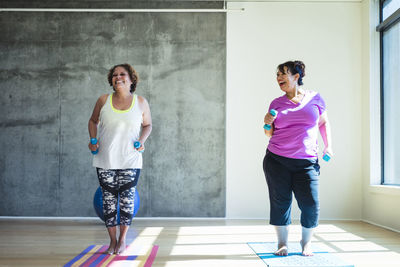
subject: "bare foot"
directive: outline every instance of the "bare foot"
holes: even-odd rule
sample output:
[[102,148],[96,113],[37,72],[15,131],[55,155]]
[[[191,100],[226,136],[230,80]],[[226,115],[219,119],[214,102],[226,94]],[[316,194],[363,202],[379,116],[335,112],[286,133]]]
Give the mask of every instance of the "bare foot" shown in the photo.
[[111,240],[110,243],[109,247],[106,251],[105,253],[110,255],[114,253],[116,245],[117,245],[117,241],[115,240]]
[[302,247],[302,256],[312,256],[314,255],[311,249],[311,242],[309,242],[305,244],[302,243],[304,242],[300,242],[300,243]]
[[274,252],[274,255],[279,256],[288,256],[288,249],[287,245],[278,245],[278,247],[277,251]]
[[114,252],[118,255],[122,253],[126,248],[125,240],[119,240],[119,241],[116,247]]

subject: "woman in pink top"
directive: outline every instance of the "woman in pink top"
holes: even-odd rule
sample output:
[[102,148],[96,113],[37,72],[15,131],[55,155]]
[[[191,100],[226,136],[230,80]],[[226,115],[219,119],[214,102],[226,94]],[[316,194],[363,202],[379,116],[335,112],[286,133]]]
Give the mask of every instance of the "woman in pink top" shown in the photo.
[[268,112],[264,118],[264,123],[273,126],[264,132],[270,139],[263,163],[263,167],[269,190],[270,208],[270,224],[275,226],[278,239],[278,248],[274,255],[288,256],[288,226],[291,222],[290,214],[292,201],[292,192],[294,194],[301,212],[302,238],[300,242],[303,256],[313,256],[310,244],[314,228],[318,225],[319,209],[318,189],[319,175],[318,152],[318,131],[321,135],[325,146],[323,153],[333,155],[332,148],[330,129],[325,102],[319,93],[303,89],[303,78],[305,74],[305,64],[300,61],[289,61],[277,66],[277,81],[284,95],[275,99],[271,102],[269,110],[273,109],[277,111],[277,115],[273,116]]

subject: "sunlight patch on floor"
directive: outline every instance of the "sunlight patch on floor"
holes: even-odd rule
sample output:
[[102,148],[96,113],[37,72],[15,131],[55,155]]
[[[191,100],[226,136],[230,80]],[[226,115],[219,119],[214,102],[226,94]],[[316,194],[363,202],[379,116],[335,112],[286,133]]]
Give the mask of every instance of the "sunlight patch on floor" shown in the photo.
[[193,255],[191,256],[198,255],[205,255],[210,256],[232,255],[249,256],[254,254],[252,250],[248,247],[246,243],[242,244],[220,244],[212,245],[208,244],[200,245],[177,245],[173,246],[172,251],[171,249],[170,255]]
[[363,252],[341,253],[336,254],[343,259],[353,263],[357,266],[370,267],[396,267],[400,266],[400,254],[392,251],[385,252]]
[[314,235],[318,238],[318,237],[325,241],[358,241],[365,240],[365,239],[353,234],[349,233],[318,233]]
[[226,234],[224,235],[237,234],[256,234],[275,233],[273,226],[269,225],[252,225],[230,226],[225,226],[187,226],[179,228],[178,235],[221,235]]
[[331,242],[331,244],[345,252],[350,252],[369,251],[373,252],[380,251],[387,251],[388,249],[375,243],[368,241],[360,241],[356,242]]

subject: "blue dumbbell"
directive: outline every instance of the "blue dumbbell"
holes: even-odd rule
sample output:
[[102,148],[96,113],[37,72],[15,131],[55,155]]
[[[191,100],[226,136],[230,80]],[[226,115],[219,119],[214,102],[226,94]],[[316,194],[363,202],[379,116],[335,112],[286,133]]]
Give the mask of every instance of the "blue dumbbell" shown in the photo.
[[[92,145],[96,145],[97,143],[97,138],[91,138],[90,141]],[[91,153],[95,155],[96,154],[98,153],[98,149],[94,150],[96,151],[91,151]]]
[[[141,147],[141,143],[139,141],[135,141],[134,143],[134,147],[137,149]],[[143,150],[139,151],[138,152],[142,153],[145,151]]]
[[323,161],[324,159],[327,163],[331,158],[331,155],[328,153],[327,153],[323,155]]
[[[269,113],[273,116],[275,117],[276,116],[278,112],[276,110],[272,109],[271,109]],[[267,124],[265,124],[264,127],[265,130],[269,130],[271,129],[271,125]]]

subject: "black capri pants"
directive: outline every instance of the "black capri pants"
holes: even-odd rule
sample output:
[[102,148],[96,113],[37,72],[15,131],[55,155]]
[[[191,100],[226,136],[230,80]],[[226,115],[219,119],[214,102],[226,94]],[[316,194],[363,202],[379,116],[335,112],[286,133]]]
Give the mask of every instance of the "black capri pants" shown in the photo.
[[277,155],[267,150],[263,163],[263,167],[269,191],[270,207],[270,224],[278,226],[283,226],[291,224],[291,215],[292,193],[293,192],[301,212],[301,225],[306,228],[313,228],[318,225],[319,211],[319,204],[318,191],[320,168],[318,163],[318,159],[297,159],[289,158]]

